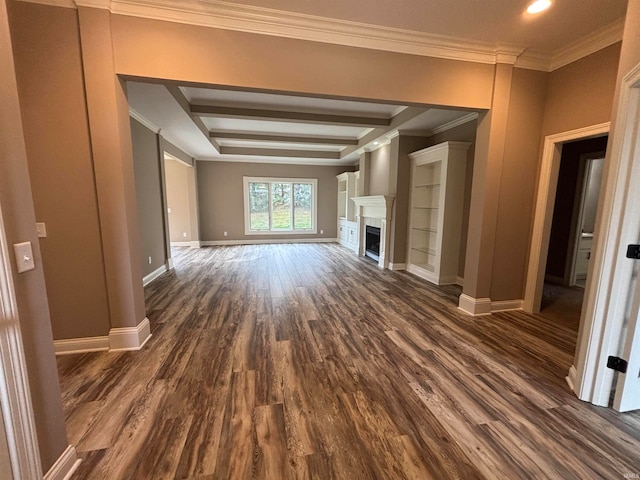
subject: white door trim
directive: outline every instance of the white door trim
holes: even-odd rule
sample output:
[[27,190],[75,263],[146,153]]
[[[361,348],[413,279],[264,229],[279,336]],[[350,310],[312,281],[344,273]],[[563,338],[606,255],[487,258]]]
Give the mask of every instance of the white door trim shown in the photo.
[[564,142],[595,137],[608,133],[610,128],[610,122],[599,124],[556,134],[545,137],[535,210],[529,261],[523,306],[524,311],[531,313],[539,313],[549,242],[561,156],[561,147]]
[[634,263],[625,258],[626,243],[637,243],[638,220],[626,218],[632,212],[627,210],[627,205],[633,205],[640,197],[636,182],[640,158],[636,158],[640,150],[637,137],[640,130],[640,63],[622,81],[613,134],[610,138],[605,165],[605,183],[604,198],[600,201],[594,241],[595,255],[589,269],[585,302],[576,358],[576,383],[574,391],[580,399],[602,406],[608,406],[615,372],[606,367],[608,355],[620,355],[626,307],[631,286]]
[[0,402],[3,414],[13,472],[13,479],[31,479],[42,478],[40,459],[26,368],[15,294],[10,266],[10,260],[1,209],[0,210]]

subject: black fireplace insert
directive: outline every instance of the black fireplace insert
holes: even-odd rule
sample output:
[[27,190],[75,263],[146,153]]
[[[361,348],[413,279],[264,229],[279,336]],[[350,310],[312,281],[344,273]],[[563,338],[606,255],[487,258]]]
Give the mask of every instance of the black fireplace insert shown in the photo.
[[380,228],[367,225],[366,227],[365,244],[365,255],[377,261],[379,260],[380,250],[380,246],[381,230]]

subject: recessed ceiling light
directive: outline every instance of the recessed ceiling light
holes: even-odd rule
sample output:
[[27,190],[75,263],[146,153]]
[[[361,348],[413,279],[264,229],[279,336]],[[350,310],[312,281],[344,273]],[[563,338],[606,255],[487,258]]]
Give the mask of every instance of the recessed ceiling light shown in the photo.
[[532,14],[536,14],[541,12],[549,8],[552,4],[552,0],[535,0],[529,4],[527,8],[527,13]]

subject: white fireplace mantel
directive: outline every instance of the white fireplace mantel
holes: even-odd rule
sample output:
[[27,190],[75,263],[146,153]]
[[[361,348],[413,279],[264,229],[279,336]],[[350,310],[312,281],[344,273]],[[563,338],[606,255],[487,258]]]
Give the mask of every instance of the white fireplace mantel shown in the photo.
[[367,223],[367,219],[377,219],[381,229],[381,240],[378,264],[381,268],[388,268],[389,260],[387,253],[387,246],[390,242],[390,225],[392,212],[392,208],[395,196],[383,195],[376,195],[372,196],[368,196],[352,197],[356,207],[356,215],[358,235],[358,248],[357,253],[362,257],[365,253],[365,232]]

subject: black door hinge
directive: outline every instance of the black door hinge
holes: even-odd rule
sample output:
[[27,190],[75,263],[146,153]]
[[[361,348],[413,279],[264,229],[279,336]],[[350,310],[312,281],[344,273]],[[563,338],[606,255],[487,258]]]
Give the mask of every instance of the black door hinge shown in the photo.
[[626,256],[627,258],[636,259],[640,259],[640,245],[638,244],[630,244],[632,245],[628,245]]
[[610,356],[609,355],[607,363],[607,367],[614,370],[622,373],[626,373],[627,369],[628,363],[627,361],[618,357]]

